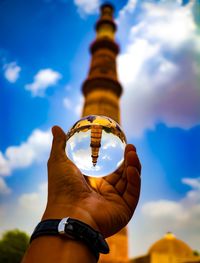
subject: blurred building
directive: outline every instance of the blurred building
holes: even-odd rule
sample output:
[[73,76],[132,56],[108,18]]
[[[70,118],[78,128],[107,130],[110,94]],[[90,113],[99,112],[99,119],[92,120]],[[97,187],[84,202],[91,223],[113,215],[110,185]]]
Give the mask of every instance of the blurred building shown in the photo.
[[[90,47],[91,58],[91,62],[88,75],[82,86],[82,89],[85,100],[83,109],[82,116],[95,115],[103,115],[111,118],[120,123],[120,115],[119,100],[122,93],[122,87],[118,80],[116,64],[116,58],[119,52],[119,47],[115,40],[115,32],[117,28],[113,18],[113,6],[108,3],[106,3],[101,6],[100,17],[96,24],[96,38],[92,43]],[[113,262],[118,263],[123,263],[128,262],[128,244],[127,229],[125,228],[114,236],[108,239],[110,250],[109,255],[101,255],[100,263],[109,263]],[[98,157],[98,148],[100,144],[97,139],[101,139],[100,132],[93,127],[91,142],[93,163],[95,165],[96,160]],[[94,135],[98,133],[98,136]]]
[[191,263],[196,262],[200,263],[200,256],[195,256],[193,250],[184,242],[178,239],[171,233],[167,233],[163,238],[155,242],[150,248],[147,254],[136,258],[134,259],[129,261],[129,262],[134,263]]
[[119,52],[119,47],[115,41],[115,37],[116,25],[113,19],[113,7],[109,4],[105,4],[101,6],[101,12],[100,17],[96,24],[96,39],[92,43],[90,47],[91,58],[91,62],[89,70],[88,75],[82,86],[82,89],[85,100],[82,115],[83,116],[92,115],[90,114],[98,115],[102,115],[110,117],[119,123],[120,122],[120,118],[119,99],[121,95],[122,91],[122,87],[118,80],[116,65],[116,58]]
[[[113,18],[113,5],[106,3],[101,6],[100,17],[96,24],[96,38],[90,46],[91,62],[88,75],[82,86],[82,89],[84,97],[84,105],[82,113],[82,116],[95,115],[102,115],[110,117],[119,123],[120,123],[120,109],[119,107],[120,97],[122,93],[122,87],[118,80],[116,65],[116,58],[119,52],[119,47],[115,41],[115,32],[117,28]],[[107,240],[110,248],[110,253],[107,255],[101,255],[100,259],[100,263],[181,263],[200,262],[199,257],[194,257],[191,248],[181,240],[176,239],[174,235],[168,234],[162,239],[153,244],[146,255],[131,260],[128,257],[128,243],[127,228],[124,228],[117,234]],[[100,144],[101,132],[93,127],[91,142],[93,164],[96,165]]]

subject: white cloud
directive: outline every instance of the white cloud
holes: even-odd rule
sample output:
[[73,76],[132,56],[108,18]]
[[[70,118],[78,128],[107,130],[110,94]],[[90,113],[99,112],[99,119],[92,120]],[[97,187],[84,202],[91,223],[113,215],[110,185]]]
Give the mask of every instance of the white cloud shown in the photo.
[[[166,200],[158,200],[160,201],[155,201],[149,202],[144,205],[142,209],[142,212],[146,215],[148,214],[149,217],[160,220],[168,221],[169,222],[171,220],[176,221],[176,223],[180,224],[180,220],[181,222],[184,218],[188,218],[188,211],[185,211],[184,207],[181,204],[174,201]],[[170,224],[172,223],[171,221]]]
[[[118,57],[118,67],[119,77],[124,89],[124,94],[122,98],[122,107],[123,125],[128,135],[139,136],[147,129],[153,129],[158,122],[163,122],[170,126],[185,128],[190,128],[200,123],[200,98],[198,78],[199,67],[198,58],[200,55],[200,51],[198,47],[199,37],[197,34],[197,26],[194,21],[192,11],[192,5],[181,6],[177,1],[164,1],[158,3],[142,2],[140,7],[143,11],[137,19],[131,23],[128,19],[128,11],[125,18],[119,17],[118,19],[119,27],[128,24],[123,21],[126,17],[129,25],[125,27],[126,32],[129,27],[129,41],[124,52]],[[123,37],[123,31],[120,36]]]
[[11,193],[11,189],[8,187],[6,183],[2,177],[0,177],[0,195],[6,195]]
[[139,0],[129,0],[125,6],[120,10],[119,15],[120,19],[128,13],[133,13],[137,5],[138,1]]
[[[80,132],[73,136],[69,138],[67,142],[66,149],[68,157],[72,160],[83,173],[86,172],[96,172],[100,170],[102,168],[98,165],[97,165],[94,167],[91,166],[92,164],[91,149],[89,145],[90,145],[90,131],[85,131],[87,132]],[[81,144],[81,149],[80,147]]]
[[125,87],[132,84],[137,78],[139,73],[140,73],[143,66],[148,60],[154,57],[158,53],[159,47],[158,45],[150,45],[146,39],[140,38],[136,38],[138,39],[135,39],[134,43],[127,46],[127,51],[119,56],[118,60],[119,68],[119,76]]
[[183,198],[179,200],[170,200],[166,199],[148,202],[144,204],[141,208],[141,219],[138,223],[143,226],[139,231],[141,236],[144,231],[145,235],[145,241],[143,237],[143,239],[137,238],[137,245],[142,247],[138,249],[143,254],[148,251],[149,246],[164,235],[167,231],[171,231],[179,238],[183,239],[187,243],[194,249],[199,249],[200,239],[199,233],[200,225],[199,217],[200,219],[200,178],[185,178],[181,181],[186,184],[193,189],[189,190]]
[[182,184],[183,183],[191,187],[193,189],[191,190],[187,193],[185,200],[184,198],[183,200],[185,205],[186,203],[188,207],[189,206],[198,203],[200,204],[200,178],[183,178],[182,180]]
[[70,99],[66,97],[63,99],[63,104],[66,109],[70,109],[71,111],[72,107],[72,103]]
[[16,64],[18,63],[14,62],[12,62],[8,64],[5,64],[3,68],[4,70],[4,75],[7,80],[11,83],[15,83],[19,77],[20,71],[21,71],[21,67]]
[[79,104],[77,104],[75,108],[75,111],[76,115],[80,117],[81,115],[82,109],[83,107],[81,103]]
[[84,101],[82,94],[80,98],[79,96],[79,101],[75,104],[76,106],[75,107],[75,111],[76,115],[80,117],[82,112],[83,105]]
[[200,250],[200,237],[199,235],[200,223],[199,219],[200,215],[200,177],[198,178],[186,178],[182,179],[183,183],[188,185],[191,189],[180,199],[176,200],[165,199],[145,202],[147,203],[140,204],[134,216],[129,225],[129,231],[130,240],[129,238],[130,251],[131,257],[135,257],[139,255],[144,255],[148,250],[152,244],[164,236],[165,233],[169,231],[173,232],[178,238],[184,241],[194,250]]
[[[90,171],[91,169],[91,168],[89,164],[93,163],[92,162],[91,153],[91,148],[89,147],[85,149],[80,149],[73,152],[72,155],[73,160],[72,158],[72,160],[76,163],[79,168],[80,169],[86,171]],[[94,168],[96,172],[97,171],[101,168],[98,165],[93,168],[93,170]]]
[[[105,145],[104,143],[102,149],[105,150],[106,150],[111,147],[114,148],[116,148],[118,143],[119,143],[119,140],[117,136],[117,138],[111,135],[112,136],[107,136],[108,138],[107,142],[105,142]],[[112,139],[114,139],[109,141],[110,137]],[[108,135],[110,135],[109,133]]]
[[63,76],[59,73],[49,68],[47,69],[43,69],[38,72],[34,77],[34,82],[30,84],[28,84],[24,87],[28,90],[31,91],[32,95],[35,96],[43,96],[45,92],[48,88],[57,84],[58,82],[62,77]]
[[32,133],[26,142],[21,143],[19,146],[9,146],[6,150],[4,156],[0,151],[0,175],[7,175],[11,173],[13,169],[24,168],[30,166],[33,162],[38,161],[44,160],[48,155],[50,150],[51,140],[51,133],[48,129],[48,131],[42,131],[38,129],[37,129],[32,132]]
[[191,187],[200,191],[200,179],[198,180],[199,179],[189,178],[183,178],[182,181],[183,183],[190,186]]
[[28,193],[24,193],[20,196],[17,198],[16,202],[11,204],[7,202],[6,206],[2,204],[0,206],[1,216],[0,221],[1,219],[1,227],[0,232],[2,232],[9,229],[18,228],[27,232],[30,234],[32,233],[35,227],[41,219],[41,217],[45,209],[47,198],[47,183],[45,182],[41,184],[40,184],[38,188],[35,192]]
[[10,172],[10,168],[8,162],[8,161],[4,156],[1,151],[0,154],[0,175],[9,175],[11,171]]
[[148,40],[157,41],[161,42],[163,46],[166,43],[169,47],[178,48],[183,44],[188,41],[188,39],[192,38],[195,32],[196,28],[193,18],[191,7],[187,6],[185,8],[180,6],[173,3],[169,5],[160,5],[155,6],[155,4],[145,3],[145,11],[148,16],[148,20],[149,24],[148,26],[143,23],[143,28],[140,28],[140,32],[143,36],[148,38]]
[[111,157],[108,155],[106,154],[102,156],[102,160],[111,160]]
[[25,212],[34,216],[34,218],[41,216],[44,211],[47,199],[47,184],[44,185],[46,185],[45,189],[43,189],[43,185],[40,185],[38,191],[30,193],[25,193],[21,195],[18,199],[18,203],[19,209],[21,209]]
[[[183,178],[182,181],[185,185],[186,184],[192,188],[191,190],[187,192],[185,197],[177,201],[163,200],[149,202],[143,205],[142,211],[144,215],[148,215],[150,218],[157,219],[163,219],[163,218],[167,219],[165,215],[168,215],[168,219],[169,218],[174,221],[175,225],[178,227],[182,228],[186,225],[189,227],[194,224],[191,223],[198,218],[194,215],[198,210],[198,214],[200,214],[200,178]],[[175,220],[179,219],[179,221]]]
[[66,96],[63,100],[63,104],[66,109],[72,111],[79,117],[81,116],[83,101],[83,96],[81,96],[77,102],[76,99],[72,98],[73,99],[70,99],[67,97]]
[[78,12],[79,10],[80,14],[91,14],[96,13],[100,5],[100,0],[74,0],[74,4],[78,7]]

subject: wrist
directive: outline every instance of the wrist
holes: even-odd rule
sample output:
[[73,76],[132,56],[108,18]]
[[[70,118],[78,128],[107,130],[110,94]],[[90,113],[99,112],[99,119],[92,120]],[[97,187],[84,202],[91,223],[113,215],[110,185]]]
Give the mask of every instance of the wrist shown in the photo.
[[77,219],[87,224],[97,231],[100,232],[99,228],[95,221],[89,213],[80,207],[60,204],[53,205],[47,204],[47,206],[44,213],[42,217],[42,220],[53,219],[61,219],[66,217],[70,217],[76,219]]
[[[30,246],[22,262],[24,263],[35,262],[46,262],[50,263],[61,262],[88,262],[93,263],[91,262],[96,262],[95,256],[94,255],[88,247],[87,245],[86,245],[82,242],[68,238],[62,238],[59,236],[42,236],[32,241]],[[82,260],[85,259],[85,261]]]
[[80,240],[85,246],[86,244],[95,257],[98,262],[99,256],[99,254],[102,253],[106,254],[110,251],[108,245],[103,237],[99,232],[95,230],[89,225],[85,223],[84,222],[73,218],[67,217],[68,218],[58,219],[46,219],[41,221],[35,228],[30,240],[30,243],[34,240],[42,236],[58,236],[62,239],[68,241],[68,238],[75,240],[79,242]]

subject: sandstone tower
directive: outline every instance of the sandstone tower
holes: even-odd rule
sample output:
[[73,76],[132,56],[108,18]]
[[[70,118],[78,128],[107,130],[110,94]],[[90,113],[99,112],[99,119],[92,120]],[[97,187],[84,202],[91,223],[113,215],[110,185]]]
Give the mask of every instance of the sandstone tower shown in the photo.
[[[93,115],[102,115],[110,117],[119,123],[120,123],[120,114],[119,101],[122,91],[122,87],[118,80],[116,65],[116,57],[119,52],[119,47],[115,41],[115,32],[117,28],[113,18],[113,5],[106,3],[101,6],[100,17],[96,24],[96,38],[90,47],[91,56],[91,62],[89,72],[87,78],[82,85],[82,89],[85,100],[83,109],[82,116]],[[109,255],[102,255],[100,261],[102,263],[121,263],[128,262],[128,240],[126,227],[123,230],[107,240],[111,251]],[[98,143],[93,145],[93,165],[98,157]],[[99,132],[97,131],[93,131],[94,134]]]
[[119,46],[115,43],[114,36],[115,38],[116,25],[113,20],[113,7],[109,4],[105,4],[101,6],[101,14],[100,19],[96,22],[96,38],[90,47],[90,51],[92,56],[91,63],[87,79],[83,83],[82,89],[85,99],[82,116],[86,116],[91,114],[95,114],[104,115],[110,117],[120,123],[120,118],[119,99],[122,92],[122,87],[118,81],[116,67],[116,57],[119,51]]

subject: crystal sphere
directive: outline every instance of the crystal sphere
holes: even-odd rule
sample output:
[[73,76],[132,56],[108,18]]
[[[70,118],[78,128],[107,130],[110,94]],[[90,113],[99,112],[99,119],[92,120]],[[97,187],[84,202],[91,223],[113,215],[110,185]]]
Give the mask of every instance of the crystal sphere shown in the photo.
[[118,123],[110,118],[103,116],[94,115],[90,115],[82,118],[74,124],[67,134],[66,153],[68,157],[81,171],[84,175],[94,177],[102,177],[107,175],[113,172],[120,166],[123,161],[124,157],[124,151],[126,144],[126,138],[124,133]]

